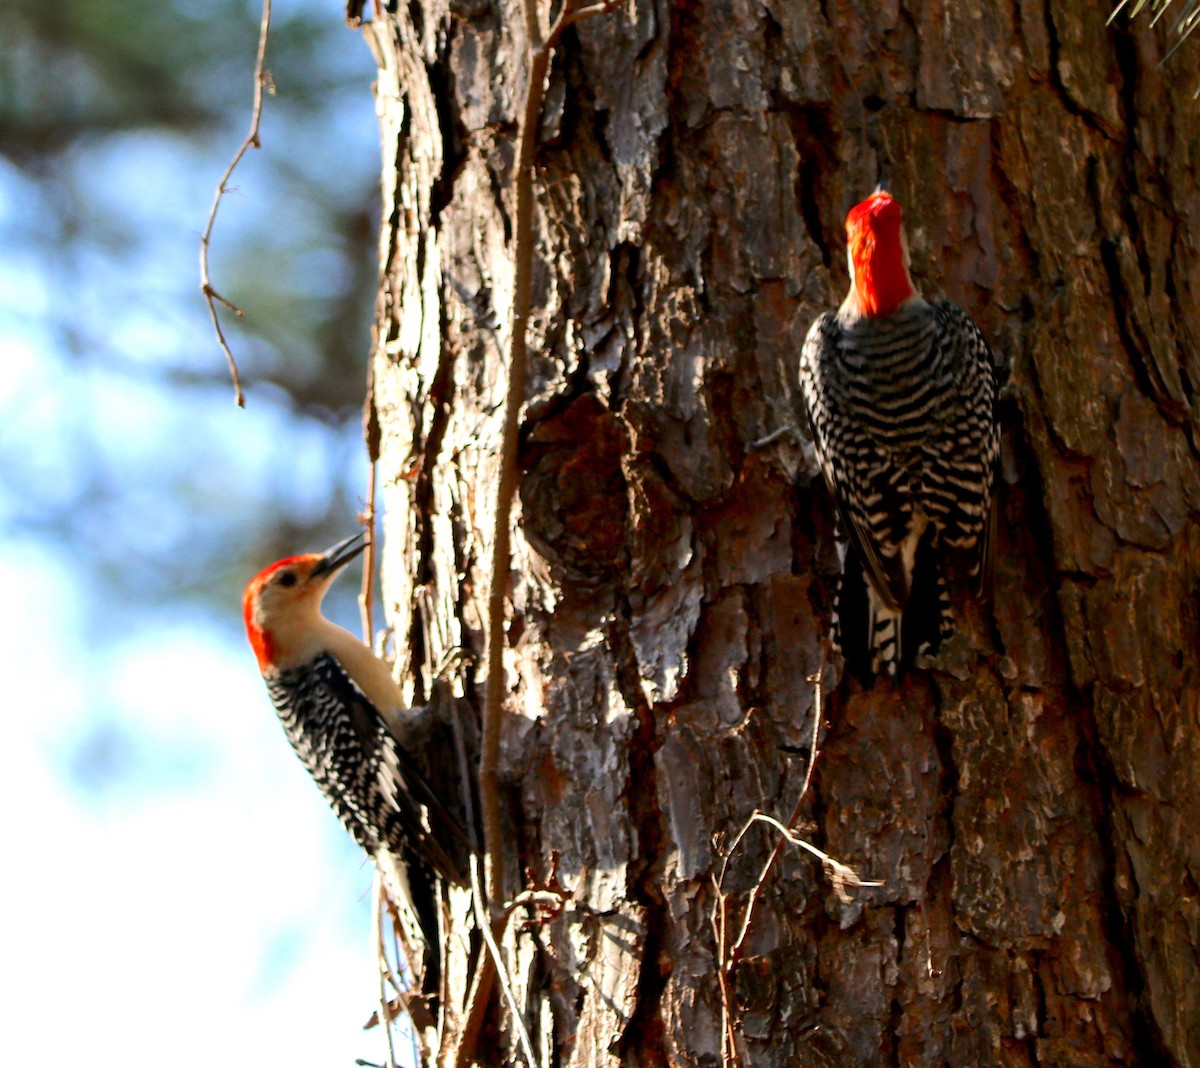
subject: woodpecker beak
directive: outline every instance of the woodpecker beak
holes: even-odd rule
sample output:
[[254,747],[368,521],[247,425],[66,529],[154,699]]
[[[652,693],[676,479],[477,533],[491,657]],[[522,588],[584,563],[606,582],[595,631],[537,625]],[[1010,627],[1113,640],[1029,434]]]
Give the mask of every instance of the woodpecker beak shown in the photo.
[[331,575],[337,572],[365,549],[366,545],[366,531],[361,531],[334,545],[324,552],[310,574],[310,578],[316,578],[325,575]]

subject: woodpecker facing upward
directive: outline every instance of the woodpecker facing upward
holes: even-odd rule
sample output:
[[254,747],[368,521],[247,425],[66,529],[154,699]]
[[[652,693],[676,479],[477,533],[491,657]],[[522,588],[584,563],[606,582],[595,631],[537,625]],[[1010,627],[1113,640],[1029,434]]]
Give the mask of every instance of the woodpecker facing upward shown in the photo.
[[321,602],[335,575],[366,546],[362,532],[325,551],[285,558],[258,573],[247,586],[242,600],[248,638],[289,742],[344,825],[378,866],[406,927],[406,938],[424,943],[424,992],[436,991],[439,969],[439,925],[434,876],[459,885],[465,878],[450,853],[471,849],[467,838],[391,731],[381,714],[401,711],[401,694],[388,668],[365,644],[321,615]]
[[819,315],[808,332],[800,360],[800,384],[821,469],[839,511],[841,542],[842,569],[834,615],[835,638],[851,667],[895,674],[918,651],[932,651],[951,628],[944,566],[957,556],[982,593],[989,578],[993,480],[1001,440],[996,409],[999,384],[991,349],[972,320],[950,301],[925,302],[913,286],[899,204],[889,193],[879,190],[849,211],[846,222],[851,287],[839,310]]

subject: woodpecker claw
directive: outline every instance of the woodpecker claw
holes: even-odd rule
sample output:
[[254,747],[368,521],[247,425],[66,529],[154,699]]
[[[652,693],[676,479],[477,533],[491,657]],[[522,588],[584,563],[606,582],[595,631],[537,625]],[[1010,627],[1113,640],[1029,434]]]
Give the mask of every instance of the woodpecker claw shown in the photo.
[[337,543],[325,551],[310,573],[310,577],[316,577],[337,572],[366,548],[366,531],[362,530]]

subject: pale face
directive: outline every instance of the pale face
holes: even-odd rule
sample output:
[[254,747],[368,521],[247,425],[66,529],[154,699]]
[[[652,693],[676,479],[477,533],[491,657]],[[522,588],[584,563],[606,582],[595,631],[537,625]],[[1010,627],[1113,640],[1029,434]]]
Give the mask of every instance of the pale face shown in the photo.
[[303,610],[301,606],[311,602],[318,609],[332,574],[328,572],[314,580],[311,574],[322,557],[313,554],[282,561],[260,575],[256,582],[262,580],[253,599],[255,621],[262,626],[282,617]]
[[341,631],[320,616],[320,606],[329,585],[339,572],[366,547],[366,534],[361,532],[335,545],[323,553],[309,553],[283,559],[264,569],[249,582],[243,596],[243,614],[248,638],[263,671],[281,669],[305,661],[327,647],[330,629]]
[[330,581],[338,571],[322,567],[323,556],[316,554],[308,554],[279,561],[256,576],[247,587],[243,607],[247,635],[262,669],[282,665],[308,653],[314,628],[321,618],[320,606]]

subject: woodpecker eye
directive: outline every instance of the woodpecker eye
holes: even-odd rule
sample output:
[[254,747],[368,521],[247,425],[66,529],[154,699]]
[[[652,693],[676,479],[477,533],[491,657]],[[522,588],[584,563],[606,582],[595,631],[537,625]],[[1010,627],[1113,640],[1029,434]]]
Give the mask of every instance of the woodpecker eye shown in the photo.
[[278,580],[279,584],[286,587],[290,587],[295,585],[297,581],[297,577],[294,571],[287,570],[280,573]]

